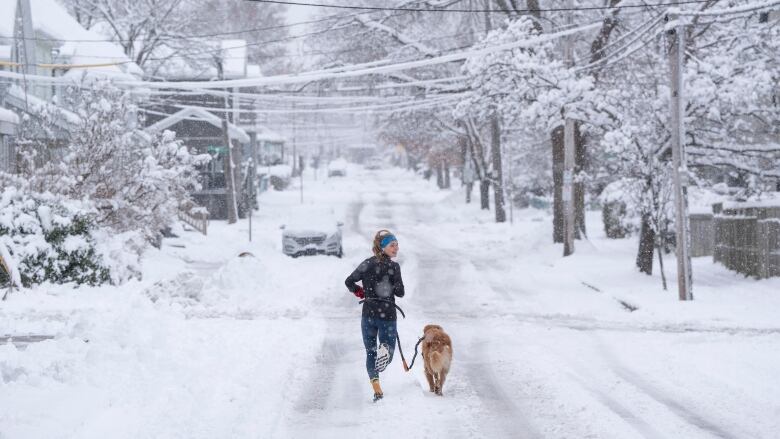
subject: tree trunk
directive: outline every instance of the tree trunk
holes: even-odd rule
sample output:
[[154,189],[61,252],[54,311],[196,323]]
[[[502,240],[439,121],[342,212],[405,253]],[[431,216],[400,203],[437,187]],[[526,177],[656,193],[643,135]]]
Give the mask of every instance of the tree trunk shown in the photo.
[[[575,179],[574,188],[575,229],[575,238],[580,239],[587,237],[585,219],[585,190],[586,192],[585,182]],[[575,176],[580,176],[580,173],[586,171],[586,142],[587,140],[581,131],[581,123],[576,121],[575,128]]]
[[660,240],[657,240],[656,247],[656,251],[658,256],[659,264],[659,268],[661,276],[663,289],[666,291],[667,289],[667,285],[664,268],[661,244]]
[[444,187],[447,189],[451,189],[450,170],[449,164],[445,162],[443,166],[444,172]]
[[655,241],[655,232],[650,223],[649,215],[645,214],[642,217],[639,246],[637,255],[636,264],[640,271],[649,275],[652,275],[653,261],[653,256]]
[[481,205],[481,209],[486,210],[490,210],[489,203],[489,194],[490,182],[486,178],[481,180],[480,181],[480,189]]
[[437,187],[440,189],[444,188],[444,182],[442,170],[442,166],[440,163],[435,166],[436,175]]
[[563,198],[562,200],[563,184],[564,156],[564,126],[559,126],[553,130],[551,134],[552,152],[553,190],[553,243],[563,243],[564,222],[563,213]]
[[494,206],[495,210],[495,218],[497,223],[501,223],[506,221],[506,213],[504,205],[503,180],[502,171],[501,142],[501,134],[500,123],[498,115],[494,114],[491,118],[491,125],[492,151],[491,151],[493,166]]
[[466,124],[466,129],[469,137],[468,138],[471,146],[472,158],[476,167],[480,184],[481,209],[489,210],[489,188],[490,184],[485,157],[484,147],[481,142],[478,134],[473,124],[473,120],[469,119]]
[[475,185],[471,182],[467,183],[466,184],[466,202],[467,204],[471,202],[473,188],[474,186]]
[[541,12],[539,2],[539,0],[527,0],[526,2],[528,11],[530,15],[534,18],[533,27],[540,33],[544,32],[540,21],[541,17]]

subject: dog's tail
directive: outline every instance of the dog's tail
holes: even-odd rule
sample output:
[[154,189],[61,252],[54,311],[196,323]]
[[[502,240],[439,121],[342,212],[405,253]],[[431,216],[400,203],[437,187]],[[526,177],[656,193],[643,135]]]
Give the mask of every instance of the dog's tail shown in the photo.
[[449,371],[452,355],[449,346],[445,345],[441,349],[433,350],[430,354],[430,365],[433,370],[438,372],[441,371]]

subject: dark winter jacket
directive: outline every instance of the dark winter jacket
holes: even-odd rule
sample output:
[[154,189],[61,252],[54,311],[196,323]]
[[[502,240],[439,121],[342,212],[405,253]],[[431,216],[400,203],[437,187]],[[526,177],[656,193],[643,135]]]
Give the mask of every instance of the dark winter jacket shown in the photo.
[[371,257],[361,263],[346,279],[345,283],[348,289],[353,293],[360,287],[355,283],[361,280],[366,300],[364,304],[362,313],[363,317],[370,317],[388,320],[396,320],[395,297],[403,297],[405,292],[399,264],[386,257],[379,258]]

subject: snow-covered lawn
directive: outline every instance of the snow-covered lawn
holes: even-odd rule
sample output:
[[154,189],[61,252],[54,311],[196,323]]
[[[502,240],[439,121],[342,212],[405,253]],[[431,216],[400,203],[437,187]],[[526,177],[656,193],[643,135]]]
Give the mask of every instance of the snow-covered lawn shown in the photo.
[[[260,212],[255,213],[250,244],[247,221],[231,226],[213,221],[207,237],[183,229],[144,259],[144,279],[117,287],[83,288],[44,286],[14,295],[0,305],[0,335],[53,334],[53,339],[35,343],[0,345],[0,438],[410,437],[481,437],[600,438],[670,437],[773,438],[780,429],[780,321],[780,280],[748,280],[700,258],[694,261],[695,302],[677,302],[673,256],[666,259],[669,291],[662,291],[659,275],[648,277],[633,270],[636,240],[605,240],[597,211],[588,218],[589,240],[577,241],[575,256],[563,259],[561,246],[552,244],[549,212],[534,210],[515,211],[514,224],[493,224],[491,213],[480,211],[478,204],[463,205],[461,190],[444,191],[402,170],[367,172],[350,168],[347,178],[306,180],[303,206],[297,189],[262,194]],[[399,354],[382,377],[386,398],[374,405],[365,371],[359,324],[360,307],[343,286],[343,279],[369,253],[370,239],[378,228],[389,228],[397,234],[407,297],[398,301],[409,317],[398,325],[408,361],[424,323],[440,323],[454,339],[454,365],[441,399],[428,394],[420,359],[410,374],[401,371]],[[282,256],[280,223],[325,210],[344,219],[344,258]],[[247,250],[255,257],[236,257]]]

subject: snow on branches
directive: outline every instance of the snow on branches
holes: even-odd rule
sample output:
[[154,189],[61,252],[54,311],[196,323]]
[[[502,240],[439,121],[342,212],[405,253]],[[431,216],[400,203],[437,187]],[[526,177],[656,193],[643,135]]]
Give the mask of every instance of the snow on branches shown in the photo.
[[[567,67],[561,58],[553,41],[542,39],[531,47],[518,47],[513,49],[483,54],[469,58],[463,67],[463,73],[469,78],[470,92],[459,104],[456,110],[458,116],[476,112],[481,118],[496,111],[507,124],[531,125],[549,131],[562,124],[566,117],[587,121],[593,102],[594,80],[589,76],[576,74],[573,69]],[[538,38],[541,34],[530,17],[520,17],[506,22],[506,27],[492,31],[477,45],[476,49]]]

